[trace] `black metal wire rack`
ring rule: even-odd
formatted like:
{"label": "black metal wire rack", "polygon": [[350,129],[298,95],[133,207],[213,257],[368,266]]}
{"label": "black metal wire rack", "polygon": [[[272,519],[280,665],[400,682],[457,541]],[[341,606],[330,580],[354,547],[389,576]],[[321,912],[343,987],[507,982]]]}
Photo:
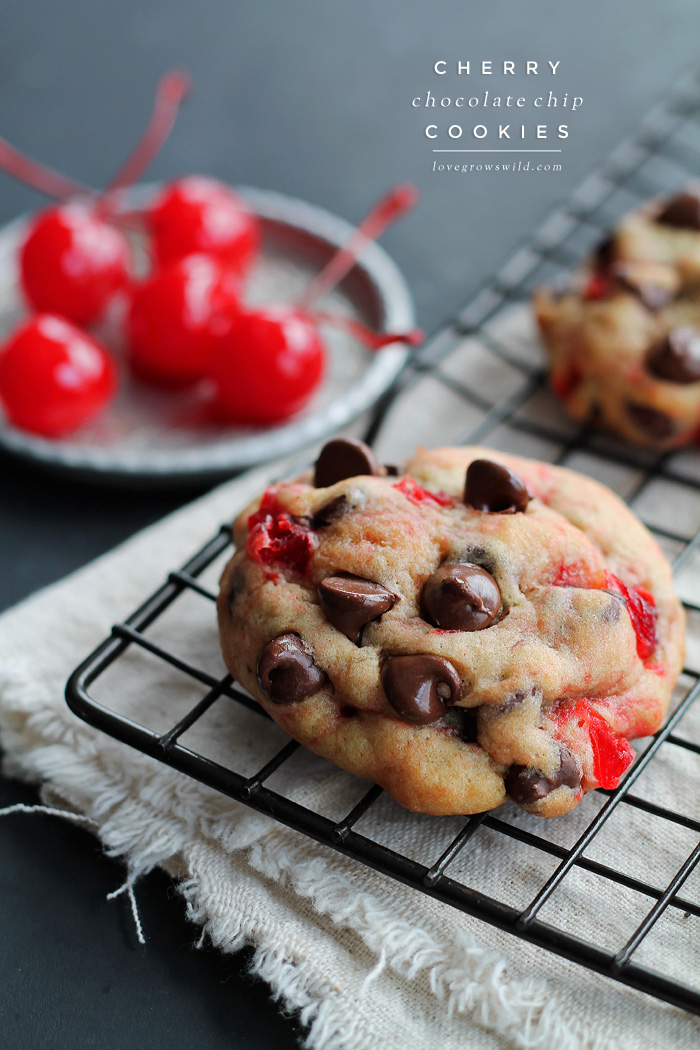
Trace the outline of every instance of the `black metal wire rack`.
{"label": "black metal wire rack", "polygon": [[[231,541],[229,526],[225,525],[125,621],[114,626],[109,636],[70,677],[65,696],[74,713],[115,738],[332,848],[451,906],[608,977],[691,1012],[700,1015],[700,989],[634,960],[636,952],[668,909],[700,918],[700,903],[682,896],[683,886],[700,859],[700,820],[634,793],[635,783],[663,748],[674,748],[700,760],[700,744],[682,736],[679,725],[700,693],[700,671],[685,668],[685,693],[662,729],[612,792],[600,792],[607,798],[573,846],[561,844],[496,812],[467,817],[457,836],[437,855],[414,860],[355,829],[383,793],[372,786],[339,821],[303,806],[267,783],[300,746],[292,740],[252,775],[244,775],[183,745],[180,738],[216,703],[229,698],[267,717],[228,675],[222,678],[148,637],[145,631],[187,592],[211,603],[216,595],[199,580],[203,571],[225,552]],[[568,203],[558,208],[460,314],[431,337],[375,411],[366,436],[368,441],[381,440],[391,414],[401,410],[402,399],[427,376],[479,417],[475,425],[453,443],[489,441],[503,425],[524,439],[540,440],[556,448],[554,462],[565,463],[584,452],[614,467],[634,468],[636,481],[625,497],[634,504],[659,481],[700,504],[699,453],[654,455],[618,444],[591,431],[558,421],[555,413],[539,415],[521,411],[546,385],[541,363],[513,351],[512,343],[499,337],[498,319],[506,309],[527,299],[533,287],[574,266],[624,211],[653,195],[680,187],[700,169],[700,74],[689,78],[646,118],[637,134],[617,148],[601,169],[584,181]],[[133,646],[144,649],[203,687],[200,700],[168,731],[160,734],[99,703],[89,692],[94,683]],[[542,918],[543,907],[574,869],[600,877],[608,890],[625,886],[648,900],[643,919],[624,943],[612,949]],[[659,886],[589,857],[586,852],[619,807],[639,810],[661,821],[665,835],[675,835],[681,827],[699,839],[667,884]],[[555,867],[525,907],[514,907],[501,896],[450,874],[450,866],[482,827],[549,855]],[[463,374],[456,378],[448,363],[466,341],[476,341],[518,378],[508,396],[492,399],[485,390],[472,389]],[[674,571],[681,572],[700,551],[700,530],[646,522],[662,542],[676,553]],[[700,602],[686,601],[689,614],[700,613]]]}

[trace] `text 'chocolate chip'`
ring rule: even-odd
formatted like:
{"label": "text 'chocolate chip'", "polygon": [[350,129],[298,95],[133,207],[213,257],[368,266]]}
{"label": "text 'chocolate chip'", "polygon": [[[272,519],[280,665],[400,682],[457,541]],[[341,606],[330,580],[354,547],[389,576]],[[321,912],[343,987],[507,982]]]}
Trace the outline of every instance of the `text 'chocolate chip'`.
{"label": "text 'chocolate chip'", "polygon": [[523,512],[531,499],[523,480],[508,468],[496,462],[485,459],[477,459],[472,462],[467,469],[464,499],[465,503],[477,510],[487,512]]}
{"label": "text 'chocolate chip'", "polygon": [[349,638],[354,644],[359,644],[363,627],[390,609],[397,602],[397,597],[380,584],[359,577],[338,575],[325,578],[319,586],[319,599],[324,612],[330,623]]}
{"label": "text 'chocolate chip'", "polygon": [[258,663],[258,679],[267,696],[276,703],[295,703],[313,695],[327,683],[327,675],[315,662],[308,647],[297,634],[287,633],[274,638],[264,649]]}
{"label": "text 'chocolate chip'", "polygon": [[417,725],[428,724],[442,718],[448,706],[455,703],[459,696],[461,685],[459,676],[454,666],[447,660],[439,656],[430,654],[392,656],[388,659],[382,674],[382,682],[388,701],[399,716],[407,721]]}
{"label": "text 'chocolate chip'", "polygon": [[442,566],[427,580],[422,593],[422,606],[425,617],[441,629],[461,631],[479,631],[489,626],[494,622],[500,607],[500,594],[498,586],[493,576],[479,566],[467,563],[451,563]]}
{"label": "text 'chocolate chip'", "polygon": [[671,382],[686,384],[700,381],[700,332],[691,326],[683,326],[671,330],[666,338],[652,349],[647,359],[647,366],[652,374]]}
{"label": "text 'chocolate chip'", "polygon": [[315,464],[314,485],[318,488],[324,488],[346,479],[363,475],[376,476],[380,474],[380,467],[371,449],[363,442],[354,439],[336,438],[327,442],[321,450]]}

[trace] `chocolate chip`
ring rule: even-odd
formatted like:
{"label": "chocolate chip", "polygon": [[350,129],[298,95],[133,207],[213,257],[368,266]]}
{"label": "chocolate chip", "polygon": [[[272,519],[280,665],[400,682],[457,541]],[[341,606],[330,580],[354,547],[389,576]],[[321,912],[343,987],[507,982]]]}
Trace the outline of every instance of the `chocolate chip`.
{"label": "chocolate chip", "polygon": [[452,707],[445,713],[445,720],[448,727],[459,736],[460,739],[468,743],[476,743],[478,740],[478,732],[477,709],[468,709],[460,707]]}
{"label": "chocolate chip", "polygon": [[387,464],[383,466],[387,476],[392,477],[398,477],[400,473],[398,466],[393,464]]}
{"label": "chocolate chip", "polygon": [[475,509],[486,512],[511,512],[524,511],[529,503],[530,496],[524,482],[513,472],[501,464],[485,459],[476,459],[467,468],[464,502]]}
{"label": "chocolate chip", "polygon": [[319,595],[321,606],[330,623],[348,637],[354,644],[359,644],[363,627],[369,622],[378,618],[396,603],[397,597],[380,584],[355,576],[337,575],[326,577],[319,586]]}
{"label": "chocolate chip", "polygon": [[346,511],[347,498],[345,494],[341,494],[330,501],[322,507],[312,516],[310,524],[312,528],[316,529],[328,526],[341,517]]}
{"label": "chocolate chip", "polygon": [[692,230],[700,230],[700,198],[693,193],[683,192],[678,195],[668,202],[661,212],[656,217],[656,222],[669,226]]}
{"label": "chocolate chip", "polygon": [[647,360],[647,366],[650,372],[662,379],[681,384],[687,384],[700,381],[700,332],[689,325],[672,329],[664,340],[652,348]]}
{"label": "chocolate chip", "polygon": [[614,234],[610,233],[601,240],[593,251],[593,257],[596,269],[604,269],[610,266],[615,258],[616,252],[615,247],[616,243]]}
{"label": "chocolate chip", "polygon": [[558,771],[550,778],[545,777],[540,771],[523,765],[512,765],[508,771],[505,780],[506,791],[513,801],[522,806],[531,805],[541,800],[558,787],[564,785],[576,790],[580,787],[580,774],[576,761],[568,750],[560,744],[560,765]]}
{"label": "chocolate chip", "polygon": [[259,682],[268,697],[276,703],[295,703],[312,695],[322,688],[327,681],[327,675],[315,662],[307,645],[295,633],[286,633],[272,640],[264,649],[259,660],[257,670]]}
{"label": "chocolate chip", "polygon": [[675,296],[672,289],[649,280],[639,279],[633,273],[621,266],[615,269],[615,281],[620,287],[636,296],[639,300],[649,311],[654,312],[666,306]]}
{"label": "chocolate chip", "polygon": [[450,563],[442,566],[427,580],[422,593],[422,607],[425,617],[439,628],[458,631],[478,631],[490,626],[496,618],[500,607],[500,594],[498,586],[492,575],[477,565],[466,563]]}
{"label": "chocolate chip", "polygon": [[630,419],[637,428],[646,435],[658,440],[664,440],[672,436],[675,430],[675,425],[672,419],[666,414],[658,410],[633,402],[627,402],[625,408]]}
{"label": "chocolate chip", "polygon": [[440,656],[428,654],[394,656],[388,659],[382,674],[382,682],[388,701],[399,716],[407,721],[417,725],[429,724],[443,717],[449,705],[453,705],[459,697],[461,686],[459,675],[452,664]]}
{"label": "chocolate chip", "polygon": [[321,450],[315,465],[314,484],[317,488],[328,487],[342,480],[363,475],[378,476],[381,469],[371,449],[364,443],[358,440],[343,438],[336,438],[327,442]]}

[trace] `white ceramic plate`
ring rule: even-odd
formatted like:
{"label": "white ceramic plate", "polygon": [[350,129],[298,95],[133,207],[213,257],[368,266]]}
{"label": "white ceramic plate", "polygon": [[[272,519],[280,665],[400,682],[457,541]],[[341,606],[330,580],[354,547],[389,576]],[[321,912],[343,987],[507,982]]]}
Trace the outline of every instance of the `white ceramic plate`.
{"label": "white ceramic plate", "polygon": [[[129,484],[178,484],[219,479],[258,463],[299,450],[343,427],[372,405],[391,384],[406,359],[407,348],[395,343],[373,354],[345,331],[325,325],[322,332],[328,349],[328,369],[324,381],[304,411],[285,424],[263,428],[227,428],[193,422],[202,392],[166,393],[136,381],[122,365],[124,348],[118,345],[118,304],[114,315],[97,333],[116,354],[121,374],[120,391],[114,403],[99,419],[66,438],[51,441],[22,432],[0,418],[0,447],[49,467],[101,480]],[[271,192],[244,188],[239,191],[260,219],[263,233],[263,252],[251,275],[246,300],[250,302],[293,301],[353,229],[347,222],[317,207]],[[317,304],[325,310],[356,318],[380,331],[407,331],[415,324],[412,298],[403,277],[388,255],[378,245],[370,245],[342,284]],[[16,249],[27,220],[19,220],[0,230],[0,329],[4,335],[26,313],[17,286]],[[144,187],[133,201],[140,203],[154,192],[155,187]]]}

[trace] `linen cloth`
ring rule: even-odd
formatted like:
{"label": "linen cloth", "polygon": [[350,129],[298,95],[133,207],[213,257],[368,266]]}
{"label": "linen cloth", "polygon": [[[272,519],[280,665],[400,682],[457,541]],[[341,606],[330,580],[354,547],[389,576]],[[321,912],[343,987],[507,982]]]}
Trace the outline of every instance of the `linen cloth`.
{"label": "linen cloth", "polygon": [[[9,771],[44,784],[47,798],[91,819],[105,848],[128,865],[129,884],[157,864],[171,874],[187,903],[194,934],[229,952],[253,945],[253,971],[268,982],[280,1005],[299,1012],[313,1050],[400,1050],[415,1048],[518,1050],[695,1050],[700,1044],[700,1020],[533,947],[328,850],[85,725],[67,707],[62,695],[67,675],[117,623],[281,470],[279,464],[238,478],[186,507],[65,580],[35,595],[0,618],[0,735]],[[172,726],[206,689],[134,645],[93,687],[95,698],[160,732]],[[622,805],[585,855],[662,888],[697,842],[697,833]],[[618,951],[654,901],[576,867],[540,912],[542,918]],[[526,906],[558,860],[482,827],[450,868],[448,873],[516,906]],[[249,776],[277,751],[285,739],[276,726],[222,697],[180,742]],[[336,819],[349,811],[368,785],[300,749],[267,785]],[[433,863],[464,820],[410,815],[383,795],[356,830],[426,863]],[[145,633],[218,675],[223,673],[212,602],[188,592]],[[634,957],[671,976],[696,983],[700,967],[699,919],[670,907]],[[700,761],[692,754],[666,744],[636,785],[636,793],[697,818],[700,798]],[[392,457],[410,450],[424,437],[448,441],[446,413],[436,413],[428,378],[408,392],[396,418],[411,419],[410,431],[389,419],[379,454]],[[573,844],[605,799],[594,793],[565,818],[545,822],[507,805],[497,815],[567,847]],[[700,741],[700,712],[690,711],[677,732]],[[700,901],[700,878],[696,870],[681,891],[685,900]],[[222,558],[202,578],[214,589]],[[700,667],[700,647],[693,641],[688,661]],[[500,431],[492,443],[513,448],[513,442]],[[690,566],[685,587],[697,583],[697,567]],[[470,361],[482,349],[464,346],[462,356]],[[453,359],[447,372],[457,376],[461,360]]]}

